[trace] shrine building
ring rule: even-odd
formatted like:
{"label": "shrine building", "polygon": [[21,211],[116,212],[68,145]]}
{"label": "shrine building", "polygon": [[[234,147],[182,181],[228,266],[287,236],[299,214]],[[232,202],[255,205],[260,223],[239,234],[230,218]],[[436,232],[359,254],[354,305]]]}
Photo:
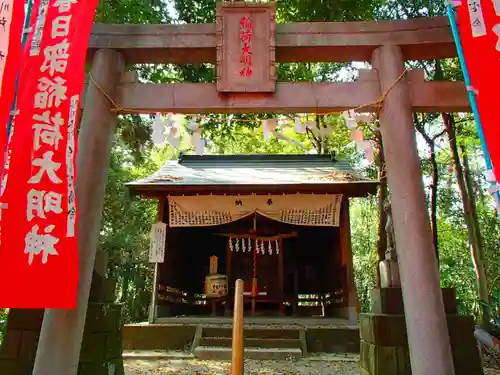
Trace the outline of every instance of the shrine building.
{"label": "shrine building", "polygon": [[[362,178],[347,163],[328,155],[181,155],[177,161],[167,161],[159,171],[148,177],[128,184],[132,193],[159,200],[159,221],[166,224],[165,252],[155,265],[155,277],[152,315],[149,323],[164,321],[174,317],[231,316],[235,280],[243,279],[245,283],[245,312],[246,316],[318,317],[347,319],[356,323],[358,303],[353,274],[349,213],[349,198],[375,194],[378,182]],[[228,279],[228,295],[209,299],[205,293],[205,277],[210,274],[219,274]]]}

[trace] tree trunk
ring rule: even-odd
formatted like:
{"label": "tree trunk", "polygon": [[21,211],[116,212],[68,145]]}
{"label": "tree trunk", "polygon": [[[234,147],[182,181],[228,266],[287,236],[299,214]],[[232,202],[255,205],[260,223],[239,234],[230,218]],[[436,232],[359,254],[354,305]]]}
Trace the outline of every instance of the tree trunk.
{"label": "tree trunk", "polygon": [[[446,131],[449,139],[452,156],[455,166],[455,172],[463,206],[465,222],[467,226],[469,243],[471,248],[471,255],[475,270],[479,298],[482,302],[481,305],[481,326],[485,329],[489,329],[490,319],[490,311],[488,306],[484,303],[489,303],[489,295],[485,270],[482,256],[480,234],[475,213],[475,202],[473,198],[472,183],[467,184],[466,180],[471,180],[465,176],[463,171],[456,139],[456,134],[453,115],[447,114],[442,114],[443,119]],[[465,150],[461,150],[464,157],[464,162],[466,173],[468,175],[468,165]]]}
{"label": "tree trunk", "polygon": [[[387,248],[387,236],[386,232],[387,216],[385,208],[385,203],[388,197],[387,178],[386,174],[385,157],[381,138],[379,133],[377,140],[379,151],[378,163],[379,173],[379,180],[380,180],[378,196],[379,221],[378,242],[377,250],[379,262],[385,258],[385,252]],[[377,263],[376,282],[376,287],[380,288],[380,270]]]}
{"label": "tree trunk", "polygon": [[431,202],[431,225],[432,229],[433,241],[437,259],[439,264],[438,236],[437,219],[437,202],[438,192],[439,174],[437,160],[435,150],[435,144],[433,140],[429,147],[431,163],[431,175],[432,181],[430,194],[431,194],[430,200]]}
{"label": "tree trunk", "polygon": [[439,256],[438,239],[437,216],[437,202],[438,192],[439,174],[436,154],[435,151],[435,142],[438,137],[442,135],[442,132],[432,137],[427,134],[424,128],[425,119],[421,122],[418,117],[418,114],[414,114],[414,121],[416,130],[419,132],[424,139],[429,149],[431,166],[431,175],[430,198],[430,215],[432,234],[432,238],[435,252],[439,268]]}
{"label": "tree trunk", "polygon": [[476,244],[471,249],[472,257],[476,270],[481,308],[483,313],[481,322],[484,329],[487,330],[490,328],[490,301],[485,268],[485,258],[483,253],[482,240],[477,216],[475,194],[474,196],[473,180],[470,173],[468,158],[465,148],[461,144],[460,150],[463,160],[464,173],[470,205],[471,225],[475,234]]}
{"label": "tree trunk", "polygon": [[122,296],[121,300],[123,303],[127,303],[129,291],[129,287],[130,279],[129,272],[131,272],[127,270],[125,273],[124,277],[123,275],[122,290]]}

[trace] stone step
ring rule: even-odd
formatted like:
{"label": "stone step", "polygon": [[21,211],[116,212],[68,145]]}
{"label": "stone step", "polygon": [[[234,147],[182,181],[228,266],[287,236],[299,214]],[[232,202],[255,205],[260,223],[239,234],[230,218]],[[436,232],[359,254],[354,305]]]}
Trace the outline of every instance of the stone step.
{"label": "stone step", "polygon": [[[300,339],[300,329],[279,329],[253,328],[244,328],[244,338],[267,339]],[[221,338],[232,338],[232,327],[203,327],[202,337]]]}
{"label": "stone step", "polygon": [[[261,348],[295,348],[300,349],[302,348],[302,344],[301,340],[297,339],[273,339],[249,338],[245,338],[244,343],[244,347]],[[211,346],[216,347],[231,347],[232,343],[232,339],[225,337],[221,338],[209,337],[203,337],[200,341],[199,345],[209,347]]]}
{"label": "stone step", "polygon": [[[245,359],[264,360],[292,360],[297,361],[302,359],[302,350],[295,348],[251,348],[249,347],[244,349],[245,353],[244,355]],[[204,360],[232,360],[232,349],[229,347],[216,347],[198,346],[193,353],[197,358]]]}

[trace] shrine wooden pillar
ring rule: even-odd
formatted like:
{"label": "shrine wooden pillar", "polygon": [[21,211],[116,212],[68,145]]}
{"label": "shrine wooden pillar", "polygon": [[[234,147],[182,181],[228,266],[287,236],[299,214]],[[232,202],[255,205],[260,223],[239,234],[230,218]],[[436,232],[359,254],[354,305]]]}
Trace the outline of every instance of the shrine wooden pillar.
{"label": "shrine wooden pillar", "polygon": [[[45,311],[34,367],[33,375],[77,375],[83,333],[101,223],[104,194],[112,144],[118,116],[110,111],[111,104],[104,94],[93,82],[89,82],[81,124],[78,143],[76,188],[78,200],[79,278],[77,302],[77,308],[73,310],[63,310],[49,309]],[[124,69],[124,61],[122,55],[112,50],[98,50],[94,57],[91,73],[94,79],[103,90],[112,95]]]}
{"label": "shrine wooden pillar", "polygon": [[[437,260],[434,252],[425,194],[422,179],[413,121],[410,93],[405,78],[394,86],[385,99],[380,117],[381,131],[387,166],[388,184],[391,196],[393,217],[404,303],[412,371],[412,375],[454,375],[454,369],[440,284]],[[404,71],[404,61],[400,47],[393,45],[380,46],[374,53],[372,65],[378,72],[381,92],[387,91]]]}
{"label": "shrine wooden pillar", "polygon": [[[160,277],[160,265],[157,261],[154,265],[153,279],[151,304],[149,310],[148,321],[151,325],[155,322],[158,314],[158,292]],[[166,199],[165,197],[161,197],[158,199],[157,218],[157,222],[164,222],[164,210]],[[168,238],[167,243],[165,246],[168,247]],[[165,251],[165,257],[167,256]]]}
{"label": "shrine wooden pillar", "polygon": [[354,279],[354,271],[352,253],[351,235],[350,226],[349,197],[343,195],[340,216],[340,225],[339,229],[340,233],[340,242],[341,258],[343,269],[345,270],[343,283],[343,293],[344,301],[345,317],[349,319],[350,323],[355,324],[357,323],[357,317],[359,301],[358,300],[357,290]]}

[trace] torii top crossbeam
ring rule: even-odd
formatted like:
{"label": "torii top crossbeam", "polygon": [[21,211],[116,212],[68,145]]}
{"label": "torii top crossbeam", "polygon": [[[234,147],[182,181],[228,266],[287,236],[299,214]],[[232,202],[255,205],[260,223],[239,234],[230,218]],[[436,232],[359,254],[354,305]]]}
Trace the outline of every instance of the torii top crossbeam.
{"label": "torii top crossbeam", "polygon": [[[141,84],[129,76],[117,85],[113,98],[120,108],[120,113],[243,113],[269,112],[282,113],[341,111],[371,103],[382,96],[375,71],[361,71],[358,81],[349,83],[277,83],[274,95],[246,95],[227,93],[222,97],[214,84]],[[386,21],[296,23],[276,25],[276,62],[328,62],[371,61],[372,52],[382,45],[396,45],[400,47],[405,60],[439,59],[457,56],[452,36],[446,17],[435,17],[410,20]],[[115,25],[95,24],[90,42],[89,59],[100,49],[112,49],[122,54],[127,64],[142,63],[165,63],[184,64],[216,61],[217,51],[216,24],[152,25]],[[408,83],[411,94],[412,107],[414,112],[469,112],[469,104],[466,90],[462,82],[441,81],[425,82],[422,70],[410,73]]]}

